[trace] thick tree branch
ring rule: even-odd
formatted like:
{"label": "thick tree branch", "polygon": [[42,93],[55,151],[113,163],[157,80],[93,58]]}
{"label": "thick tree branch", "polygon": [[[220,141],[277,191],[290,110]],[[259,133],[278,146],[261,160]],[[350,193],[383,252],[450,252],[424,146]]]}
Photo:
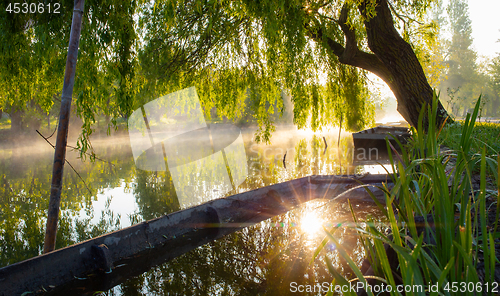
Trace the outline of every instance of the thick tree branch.
{"label": "thick tree branch", "polygon": [[320,44],[325,42],[328,47],[338,59],[340,63],[357,67],[373,73],[382,79],[389,85],[392,81],[390,73],[383,63],[378,59],[376,55],[359,50],[354,30],[347,22],[349,8],[347,4],[345,4],[341,11],[339,20],[337,22],[345,36],[345,47],[341,44],[328,36],[325,36],[321,28],[314,30],[306,23],[306,29],[309,37]]}
{"label": "thick tree branch", "polygon": [[341,44],[330,38],[329,37],[324,37],[323,32],[321,28],[317,29],[313,29],[308,25],[310,24],[305,24],[305,28],[308,36],[316,42],[321,44],[324,38],[326,39],[326,41],[327,45],[332,52],[338,57],[342,56],[344,52],[345,48]]}
{"label": "thick tree branch", "polygon": [[[368,45],[370,49],[378,59],[386,68],[389,73],[390,81],[384,80],[389,86],[398,100],[398,112],[413,126],[417,126],[418,122],[418,115],[421,109],[424,104],[431,105],[433,97],[433,91],[428,82],[422,67],[411,46],[403,39],[394,26],[394,22],[389,5],[388,0],[376,0],[374,4],[375,6],[375,16],[369,16],[367,9],[370,1],[365,0],[360,3],[358,7],[359,11],[364,18],[364,23],[367,34]],[[447,113],[439,102],[438,126],[447,117]]]}
{"label": "thick tree branch", "polygon": [[348,61],[353,59],[360,50],[359,50],[355,34],[354,28],[350,26],[347,22],[349,11],[349,6],[346,2],[342,7],[338,24],[343,32],[345,36],[346,43],[345,48],[343,59]]}

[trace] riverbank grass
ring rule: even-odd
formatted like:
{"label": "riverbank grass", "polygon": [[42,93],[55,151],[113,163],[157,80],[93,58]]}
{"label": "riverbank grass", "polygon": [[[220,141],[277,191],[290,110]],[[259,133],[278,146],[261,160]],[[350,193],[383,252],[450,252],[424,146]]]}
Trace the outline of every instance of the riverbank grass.
{"label": "riverbank grass", "polygon": [[[475,122],[471,137],[471,153],[481,153],[481,148],[486,147],[486,156],[494,156],[499,154],[500,150],[500,123],[495,123]],[[459,150],[462,131],[463,129],[464,121],[456,121],[455,123],[445,126],[439,136],[439,140],[442,145],[454,150]]]}

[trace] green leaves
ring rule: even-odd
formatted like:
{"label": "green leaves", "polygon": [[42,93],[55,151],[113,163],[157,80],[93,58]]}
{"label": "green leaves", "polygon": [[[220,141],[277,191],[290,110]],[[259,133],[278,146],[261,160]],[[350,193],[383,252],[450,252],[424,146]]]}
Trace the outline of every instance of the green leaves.
{"label": "green leaves", "polygon": [[[376,1],[291,1],[285,0],[239,1],[195,0],[184,1],[170,0],[148,1],[88,0],[86,7],[74,92],[81,94],[76,102],[78,114],[83,120],[83,130],[90,134],[98,117],[104,115],[108,124],[127,117],[135,108],[164,94],[195,85],[199,89],[204,89],[200,98],[207,114],[213,106],[217,108],[217,116],[232,119],[251,119],[260,126],[258,138],[269,140],[274,123],[279,121],[278,110],[282,110],[282,92],[291,95],[294,105],[294,122],[300,127],[308,126],[315,130],[332,125],[340,126],[352,132],[373,124],[373,105],[368,99],[367,86],[363,71],[341,64],[325,38],[321,40],[312,40],[311,33],[321,29],[325,37],[341,46],[345,46],[345,37],[337,21],[340,8],[346,3],[353,6],[347,20],[354,30],[360,49],[367,51],[362,17],[356,7],[366,2],[367,15],[373,18]],[[67,15],[52,19],[44,19],[45,24],[18,34],[5,35],[10,52],[17,53],[15,48],[21,47],[25,56],[10,60],[0,72],[0,77],[19,77],[18,83],[6,80],[2,87],[6,91],[0,103],[20,102],[20,98],[29,98],[41,106],[46,114],[50,110],[52,98],[61,84],[66,46],[67,30],[71,20]],[[416,14],[425,9],[428,1],[395,1],[395,9],[409,9],[408,14]],[[6,27],[23,24],[28,20],[7,19],[1,26]],[[8,86],[17,84],[20,95],[8,90]],[[26,81],[38,81],[30,86],[20,85]],[[33,47],[37,53],[31,54],[27,47]]]}
{"label": "green leaves", "polygon": [[[450,295],[449,284],[464,282],[479,283],[479,263],[484,262],[485,281],[492,283],[495,264],[498,260],[493,245],[498,232],[488,224],[488,217],[492,214],[486,206],[486,172],[488,160],[485,146],[481,150],[480,156],[469,153],[473,142],[474,126],[480,102],[480,98],[472,115],[468,116],[462,129],[462,137],[458,151],[442,153],[437,138],[439,133],[434,122],[437,109],[437,99],[435,98],[432,107],[428,108],[429,128],[424,132],[422,123],[424,110],[420,117],[418,130],[413,130],[413,140],[407,148],[412,153],[405,153],[400,157],[398,163],[391,157],[393,168],[399,170],[394,180],[394,186],[386,195],[386,214],[390,222],[391,238],[381,234],[370,222],[364,225],[357,223],[356,229],[363,238],[365,253],[370,255],[372,266],[378,276],[383,278],[392,285],[396,284],[396,279],[406,285],[436,285],[438,290],[429,291],[433,295],[443,294]],[[390,265],[387,259],[389,248],[398,255],[398,269]],[[480,180],[479,191],[473,189],[472,175],[479,164]],[[497,171],[493,159],[489,158],[492,167]]]}
{"label": "green leaves", "polygon": [[[138,56],[147,77],[160,81],[166,85],[196,85],[210,90],[210,97],[200,97],[206,106],[216,106],[224,115],[237,119],[239,114],[229,111],[243,104],[256,107],[244,112],[251,114],[259,125],[259,137],[266,139],[276,118],[270,115],[283,104],[280,95],[283,91],[291,94],[294,105],[294,122],[300,127],[311,126],[314,130],[330,124],[340,124],[341,118],[347,119],[348,130],[357,130],[370,123],[373,107],[366,100],[366,87],[359,71],[331,62],[331,58],[323,44],[315,44],[307,40],[304,24],[317,16],[321,3],[306,4],[301,1],[231,1],[227,2],[207,1],[188,1],[176,8],[176,15],[166,21],[159,21],[159,15],[171,17],[172,1],[162,1],[156,4],[154,10],[145,10],[140,23],[144,23],[145,41],[144,50]],[[234,84],[238,85],[238,93],[247,93],[250,103],[245,96],[226,96],[230,89],[224,81],[228,77],[217,73],[235,73]],[[322,77],[328,77],[332,85],[336,84],[341,87],[327,87]],[[329,5],[321,5],[321,11],[335,12]],[[348,107],[340,108],[346,101]],[[338,75],[343,70],[347,75]]]}

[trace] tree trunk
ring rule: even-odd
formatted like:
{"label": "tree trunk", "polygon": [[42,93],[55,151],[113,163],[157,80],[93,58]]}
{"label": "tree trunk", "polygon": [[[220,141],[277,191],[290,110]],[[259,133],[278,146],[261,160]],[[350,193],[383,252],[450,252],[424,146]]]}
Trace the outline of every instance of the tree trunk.
{"label": "tree trunk", "polygon": [[[358,9],[365,18],[364,24],[366,29],[369,49],[374,53],[365,52],[359,49],[355,29],[348,24],[348,17],[350,4],[346,2],[342,8],[337,22],[345,35],[345,45],[339,43],[323,33],[321,28],[311,28],[306,24],[309,36],[319,44],[325,44],[338,58],[339,62],[366,70],[378,76],[390,87],[398,102],[398,111],[407,121],[411,125],[417,128],[420,111],[424,104],[431,105],[434,92],[428,83],[422,67],[411,47],[400,35],[394,27],[394,23],[387,0],[376,0],[376,15],[370,18],[366,16],[365,8],[367,0],[360,2]],[[439,101],[438,108],[438,117],[436,122],[439,126],[448,118],[448,114]],[[427,128],[427,120],[425,119],[423,128]]]}
{"label": "tree trunk", "polygon": [[11,133],[14,135],[22,132],[25,130],[25,126],[23,124],[23,119],[24,111],[16,107],[12,107],[10,113],[9,113],[11,120]]}
{"label": "tree trunk", "polygon": [[[387,0],[376,0],[376,16],[364,22],[367,34],[368,44],[369,48],[382,63],[387,70],[389,75],[380,76],[390,87],[397,99],[399,113],[407,120],[409,124],[415,127],[418,125],[418,119],[420,111],[424,104],[431,105],[433,97],[433,91],[427,80],[422,67],[410,45],[403,39],[394,27],[394,23]],[[438,104],[438,116],[436,123],[440,125],[448,118],[448,114],[440,102]],[[365,10],[366,2],[363,2],[359,7],[361,14],[366,17]],[[424,122],[425,127],[428,122]]]}

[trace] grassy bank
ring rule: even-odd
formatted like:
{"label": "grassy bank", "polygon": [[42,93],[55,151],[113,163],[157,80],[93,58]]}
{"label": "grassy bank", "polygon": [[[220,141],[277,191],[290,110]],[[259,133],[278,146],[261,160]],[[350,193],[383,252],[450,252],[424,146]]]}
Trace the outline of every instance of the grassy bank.
{"label": "grassy bank", "polygon": [[[497,141],[498,127],[490,124],[475,124],[479,107],[478,103],[473,114],[463,122],[454,124],[442,130],[435,128],[436,103],[428,110],[429,128],[425,134],[421,125],[413,133],[413,139],[402,153],[393,155],[392,167],[398,174],[393,175],[394,188],[382,188],[386,194],[386,205],[380,205],[390,223],[390,232],[382,233],[376,227],[378,221],[374,219],[358,223],[355,228],[362,240],[365,253],[370,260],[371,270],[362,272],[347,255],[341,244],[337,242],[331,233],[326,234],[335,244],[340,254],[345,257],[356,276],[353,280],[344,278],[330,265],[330,270],[334,278],[334,285],[351,286],[359,282],[365,287],[369,285],[380,287],[390,285],[392,290],[386,293],[392,295],[475,295],[479,294],[494,295],[500,292],[496,270],[500,263],[497,256],[500,234],[498,230],[499,201]],[[378,295],[375,290],[366,289],[367,295]],[[441,144],[447,145],[451,150],[441,151]],[[343,295],[357,295],[348,289]],[[399,292],[396,287],[412,290]]]}
{"label": "grassy bank", "polygon": [[[476,122],[471,137],[471,153],[481,153],[481,148],[486,147],[486,156],[494,156],[499,154],[500,148],[500,123],[488,123]],[[439,140],[441,144],[455,151],[460,149],[460,141],[464,123],[464,121],[456,121],[455,123],[447,125],[442,131],[439,136]]]}

